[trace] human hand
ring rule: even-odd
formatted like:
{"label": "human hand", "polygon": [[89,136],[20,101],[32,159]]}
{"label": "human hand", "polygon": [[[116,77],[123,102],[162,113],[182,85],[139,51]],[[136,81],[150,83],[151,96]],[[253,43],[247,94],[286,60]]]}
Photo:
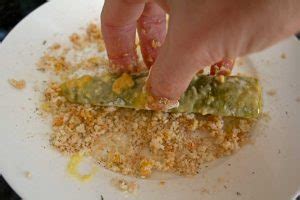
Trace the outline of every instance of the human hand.
{"label": "human hand", "polygon": [[[121,71],[134,71],[137,64],[135,38],[136,28],[138,32],[144,61],[151,70],[148,81],[148,87],[153,96],[176,101],[186,89],[194,75],[200,70],[225,58],[234,58],[259,51],[296,32],[300,27],[300,1],[294,0],[268,0],[264,1],[258,0],[229,0],[225,1],[219,0],[158,0],[154,1],[136,0],[106,0],[101,17],[101,24],[108,55],[113,67]],[[166,12],[170,14],[168,33],[166,29]]]}

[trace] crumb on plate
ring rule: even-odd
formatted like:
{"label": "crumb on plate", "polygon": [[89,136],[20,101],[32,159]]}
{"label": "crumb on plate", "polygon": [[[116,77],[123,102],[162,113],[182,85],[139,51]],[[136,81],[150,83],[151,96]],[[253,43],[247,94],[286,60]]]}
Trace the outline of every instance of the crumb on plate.
{"label": "crumb on plate", "polygon": [[10,84],[11,85],[15,88],[20,90],[25,88],[26,84],[25,80],[19,80],[13,79],[9,79],[8,81]]}
{"label": "crumb on plate", "polygon": [[267,91],[267,95],[271,96],[275,96],[277,93],[278,92],[274,89],[269,90]]}
{"label": "crumb on plate", "polygon": [[281,59],[286,59],[286,55],[287,54],[283,53],[280,55]]}
{"label": "crumb on plate", "polygon": [[161,181],[158,183],[162,186],[163,186],[167,183],[165,181]]}
{"label": "crumb on plate", "polygon": [[48,48],[51,50],[57,50],[61,48],[61,44],[57,43],[55,43]]}
{"label": "crumb on plate", "polygon": [[134,193],[136,193],[138,189],[138,184],[134,181],[128,181],[124,179],[118,179],[114,178],[113,180],[112,178],[112,184],[119,190],[123,192]]}
{"label": "crumb on plate", "polygon": [[28,171],[25,171],[24,174],[25,177],[29,179],[33,178],[32,177],[32,173]]}

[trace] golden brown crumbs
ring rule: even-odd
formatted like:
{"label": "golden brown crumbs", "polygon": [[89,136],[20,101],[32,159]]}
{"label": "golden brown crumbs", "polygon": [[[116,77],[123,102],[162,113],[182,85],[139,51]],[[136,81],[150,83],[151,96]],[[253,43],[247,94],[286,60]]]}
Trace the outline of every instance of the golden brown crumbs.
{"label": "golden brown crumbs", "polygon": [[104,43],[98,43],[98,51],[100,52],[105,51],[105,47]]}
{"label": "golden brown crumbs", "polygon": [[77,33],[73,33],[69,38],[72,44],[73,44],[73,48],[78,50],[82,50],[82,49],[91,45],[96,44],[97,48],[98,51],[101,52],[105,50],[105,46],[103,41],[101,31],[99,26],[94,23],[90,23],[87,28],[85,34],[81,35],[80,35]]}
{"label": "golden brown crumbs", "polygon": [[40,59],[37,64],[37,69],[41,71],[48,71],[53,72],[58,75],[65,79],[79,69],[96,70],[101,66],[108,66],[110,61],[102,55],[94,55],[81,56],[79,60],[73,59],[72,58],[73,55],[71,50],[76,51],[81,54],[84,49],[95,50],[100,53],[105,50],[104,43],[102,39],[100,28],[96,24],[90,23],[84,34],[73,33],[69,38],[72,44],[72,48],[67,47],[63,47],[61,44],[55,43],[48,49],[50,50],[43,55]]}
{"label": "golden brown crumbs", "polygon": [[55,118],[54,117],[52,125],[55,126],[62,126],[64,122],[63,116],[59,116]]}
{"label": "golden brown crumbs", "polygon": [[74,48],[79,48],[83,47],[82,44],[81,37],[78,35],[80,34],[74,33],[69,37],[69,39],[73,45]]}
{"label": "golden brown crumbs", "polygon": [[268,90],[267,93],[267,95],[271,96],[275,96],[277,93],[278,92],[274,89],[270,90]]}
{"label": "golden brown crumbs", "polygon": [[165,98],[159,98],[158,102],[161,104],[166,105],[169,103],[169,99]]}
{"label": "golden brown crumbs", "polygon": [[134,82],[132,78],[129,74],[125,73],[123,73],[119,78],[115,80],[112,86],[112,91],[117,94],[121,94],[123,90],[129,89],[130,88],[134,86]]}
{"label": "golden brown crumbs", "polygon": [[153,40],[152,40],[151,44],[152,48],[157,49],[155,48],[161,47],[161,43],[159,41]]}
{"label": "golden brown crumbs", "polygon": [[[120,108],[73,104],[67,101],[60,93],[60,82],[50,82],[44,92],[43,100],[41,104],[41,111],[45,114],[49,114],[52,118],[52,132],[50,138],[50,144],[60,152],[72,154],[82,151],[90,153],[99,164],[115,172],[146,178],[151,176],[155,171],[170,172],[182,175],[196,175],[200,167],[206,163],[225,156],[231,155],[249,141],[251,127],[255,121],[239,118],[204,116],[198,114],[176,113],[170,113]],[[108,60],[98,55],[90,56],[81,56],[79,61],[72,63],[67,59],[70,48],[62,46],[55,54],[47,52],[40,60],[38,64],[38,69],[48,72],[53,72],[62,80],[67,79],[81,68],[92,72],[100,66],[108,66]],[[73,33],[70,37],[73,46],[72,50],[79,52],[92,47],[98,48],[103,42],[99,27],[95,25],[89,25],[84,34]],[[128,186],[128,182],[121,182],[120,186],[125,190],[135,186]],[[126,79],[130,88],[132,83]]]}
{"label": "golden brown crumbs", "polygon": [[202,164],[233,153],[237,150],[248,140],[251,127],[253,122],[245,119],[225,118],[210,116],[203,116],[194,114],[172,113],[168,113],[149,111],[142,111],[120,108],[108,108],[95,106],[71,104],[64,97],[59,95],[60,89],[59,84],[53,83],[46,90],[44,96],[45,111],[49,113],[53,116],[51,140],[51,144],[59,151],[67,153],[75,153],[83,150],[91,152],[92,156],[102,165],[114,171],[124,174],[134,175],[145,178],[150,176],[155,171],[161,171],[172,172],[183,175],[196,174]]}
{"label": "golden brown crumbs", "polygon": [[162,186],[163,186],[167,183],[165,181],[161,181],[158,183]]}
{"label": "golden brown crumbs", "polygon": [[128,181],[124,179],[112,179],[112,184],[119,190],[123,192],[136,193],[138,189],[138,184],[136,182],[132,181]]}
{"label": "golden brown crumbs", "polygon": [[44,56],[40,58],[39,62],[37,64],[37,69],[41,71],[51,71],[58,75],[67,75],[78,69],[96,70],[101,66],[107,66],[109,61],[105,58],[99,56],[95,56],[87,58],[88,59],[83,59],[78,63],[71,64],[68,60],[67,60],[65,55],[55,56],[49,54],[45,54]]}
{"label": "golden brown crumbs", "polygon": [[37,69],[41,71],[47,71],[49,70],[54,72],[57,74],[61,73],[62,72],[68,71],[70,68],[70,63],[66,60],[65,56],[59,56],[57,57],[46,54],[45,54],[39,61],[37,64]]}
{"label": "golden brown crumbs", "polygon": [[61,45],[59,43],[55,43],[48,48],[51,50],[57,50],[61,48]]}
{"label": "golden brown crumbs", "polygon": [[283,59],[286,59],[286,54],[284,53],[282,53],[280,57]]}
{"label": "golden brown crumbs", "polygon": [[10,85],[12,85],[14,88],[19,89],[20,89],[20,90],[25,88],[26,84],[25,80],[19,80],[13,79],[9,79],[8,81]]}
{"label": "golden brown crumbs", "polygon": [[125,72],[138,73],[145,71],[147,69],[145,64],[141,62],[134,62],[125,66],[124,65],[122,66],[119,65],[109,61],[109,70],[115,73],[121,73],[125,71]]}
{"label": "golden brown crumbs", "polygon": [[100,27],[93,23],[90,23],[87,28],[86,30],[86,34],[89,41],[92,42],[102,42],[102,36],[101,32]]}

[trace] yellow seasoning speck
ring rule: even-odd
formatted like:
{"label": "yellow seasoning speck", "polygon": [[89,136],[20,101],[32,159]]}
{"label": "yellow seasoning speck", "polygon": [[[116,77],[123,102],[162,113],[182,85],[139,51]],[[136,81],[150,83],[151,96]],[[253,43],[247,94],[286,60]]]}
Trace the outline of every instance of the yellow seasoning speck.
{"label": "yellow seasoning speck", "polygon": [[129,89],[130,88],[134,86],[134,82],[132,78],[129,74],[125,73],[123,73],[120,77],[115,80],[112,86],[112,91],[117,94],[121,94],[123,90]]}
{"label": "yellow seasoning speck", "polygon": [[89,173],[83,174],[78,171],[78,168],[80,164],[83,160],[84,158],[84,154],[82,153],[78,153],[73,155],[72,156],[68,164],[67,169],[68,173],[75,178],[80,181],[85,182],[91,180],[91,178],[95,175],[96,171],[96,167],[94,165],[93,167],[90,171]]}

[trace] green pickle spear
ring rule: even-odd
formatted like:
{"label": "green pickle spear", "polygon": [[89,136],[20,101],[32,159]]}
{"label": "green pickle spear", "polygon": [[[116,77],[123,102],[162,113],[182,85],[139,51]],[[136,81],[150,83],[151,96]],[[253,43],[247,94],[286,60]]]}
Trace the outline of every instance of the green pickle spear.
{"label": "green pickle spear", "polygon": [[[178,107],[167,111],[168,112],[176,112],[199,113],[204,115],[209,114],[219,116],[229,116],[249,118],[257,118],[261,112],[262,106],[262,93],[260,84],[256,78],[235,76],[217,76],[199,75],[194,77],[185,93],[180,98]],[[101,76],[90,76],[86,75],[79,78],[67,81],[61,85],[61,89],[62,95],[66,97],[72,103],[97,105],[104,106],[112,106],[139,109],[148,109],[147,104],[147,94],[144,88],[148,73],[144,73],[137,75],[130,75],[126,74],[118,75],[107,73]]]}

